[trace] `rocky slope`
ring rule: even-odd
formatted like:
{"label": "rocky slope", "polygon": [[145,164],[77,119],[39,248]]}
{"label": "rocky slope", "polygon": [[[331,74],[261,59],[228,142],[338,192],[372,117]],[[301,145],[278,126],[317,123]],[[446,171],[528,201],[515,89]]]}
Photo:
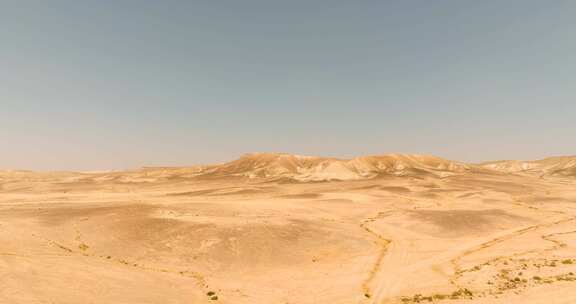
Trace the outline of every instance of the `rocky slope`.
{"label": "rocky slope", "polygon": [[211,179],[226,178],[237,178],[279,180],[306,182],[340,180],[363,180],[386,176],[433,177],[441,178],[456,175],[470,173],[503,174],[517,174],[544,177],[553,177],[572,178],[576,177],[576,157],[552,157],[535,161],[520,161],[514,160],[489,162],[478,164],[469,164],[427,155],[405,154],[391,154],[356,157],[352,159],[343,159],[324,157],[305,156],[282,153],[250,153],[232,161],[221,164],[189,167],[151,167],[128,171],[90,172],[41,172],[0,170],[0,182],[31,180],[43,181],[58,180],[66,182],[103,183],[144,183],[180,180],[184,181],[197,178]]}
{"label": "rocky slope", "polygon": [[576,156],[564,156],[562,157],[551,157],[540,160],[532,161],[522,161],[512,160],[489,162],[480,164],[481,167],[502,172],[510,173],[534,175],[542,177],[552,176],[553,177],[576,177]]}
{"label": "rocky slope", "polygon": [[417,155],[395,154],[359,157],[347,160],[343,159],[316,157],[277,153],[255,153],[245,155],[237,160],[220,165],[206,167],[199,175],[212,177],[235,176],[254,178],[285,178],[300,181],[354,180],[367,179],[385,175],[403,176],[414,175],[429,175],[443,177],[479,169],[474,166],[427,155]]}

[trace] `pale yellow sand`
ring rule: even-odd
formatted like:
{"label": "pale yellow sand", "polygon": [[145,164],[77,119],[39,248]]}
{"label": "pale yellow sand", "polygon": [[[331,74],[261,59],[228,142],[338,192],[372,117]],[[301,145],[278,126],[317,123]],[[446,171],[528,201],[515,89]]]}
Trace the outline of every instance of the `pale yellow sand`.
{"label": "pale yellow sand", "polygon": [[[44,303],[65,304],[88,303],[247,303],[429,303],[576,303],[576,181],[572,176],[541,178],[536,175],[516,175],[447,166],[446,175],[417,171],[396,175],[327,182],[295,182],[284,179],[272,180],[233,178],[224,175],[197,177],[198,169],[153,169],[141,171],[84,174],[59,173],[2,172],[0,182],[0,303]],[[316,177],[339,173],[340,166],[316,175],[306,172],[298,176]]]}

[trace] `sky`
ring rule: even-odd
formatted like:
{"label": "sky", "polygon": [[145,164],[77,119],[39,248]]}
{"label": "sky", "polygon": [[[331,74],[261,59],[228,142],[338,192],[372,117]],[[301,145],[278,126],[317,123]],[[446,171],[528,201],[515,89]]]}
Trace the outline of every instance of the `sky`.
{"label": "sky", "polygon": [[534,159],[557,155],[576,155],[576,1],[506,0],[365,1],[319,0],[232,0],[210,1],[140,0],[90,1],[0,0],[0,169],[63,170],[123,169],[144,166],[177,166],[223,162],[249,152],[282,152],[347,158],[367,154],[404,153],[431,154],[455,160],[475,162],[499,159]]}

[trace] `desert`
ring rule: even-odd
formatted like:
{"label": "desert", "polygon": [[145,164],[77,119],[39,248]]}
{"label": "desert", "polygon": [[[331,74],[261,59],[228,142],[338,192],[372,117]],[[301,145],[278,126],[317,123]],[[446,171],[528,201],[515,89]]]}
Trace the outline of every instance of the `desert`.
{"label": "desert", "polygon": [[461,1],[345,1],[323,0],[162,1],[154,0],[98,1],[51,0],[0,1],[0,304],[576,304],[576,1],[509,0]]}
{"label": "desert", "polygon": [[187,167],[151,167],[127,171],[91,172],[43,172],[8,170],[0,171],[0,303],[45,303],[64,304],[87,303],[232,303],[236,304],[273,303],[291,304],[324,303],[576,303],[576,157],[555,157],[537,161],[500,161],[474,164],[458,162],[427,155],[391,154],[344,159],[303,156],[279,153],[252,153],[222,164]]}

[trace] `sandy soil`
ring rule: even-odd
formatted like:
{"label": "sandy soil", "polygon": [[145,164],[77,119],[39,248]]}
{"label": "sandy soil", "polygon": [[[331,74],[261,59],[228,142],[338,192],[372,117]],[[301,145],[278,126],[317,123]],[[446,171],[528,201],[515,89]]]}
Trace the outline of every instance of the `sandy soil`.
{"label": "sandy soil", "polygon": [[576,182],[575,178],[551,179],[507,174],[463,173],[441,178],[434,176],[383,177],[366,180],[298,183],[222,178],[213,179],[175,178],[107,179],[99,175],[63,173],[45,174],[3,172],[0,183],[0,303],[52,303],[56,304],[89,303],[251,303],[332,303],[576,303]]}

